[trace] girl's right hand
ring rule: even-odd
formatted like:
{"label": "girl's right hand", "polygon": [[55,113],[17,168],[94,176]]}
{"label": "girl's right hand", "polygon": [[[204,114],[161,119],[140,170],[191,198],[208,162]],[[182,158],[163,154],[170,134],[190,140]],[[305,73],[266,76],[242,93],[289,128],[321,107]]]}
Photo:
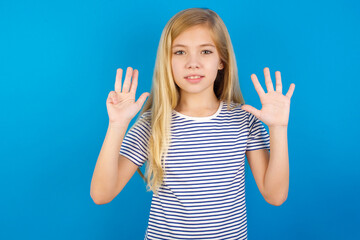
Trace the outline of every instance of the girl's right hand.
{"label": "girl's right hand", "polygon": [[[117,69],[115,85],[115,91],[111,91],[108,96],[106,103],[108,113],[109,117],[109,124],[114,125],[124,125],[129,124],[132,118],[139,112],[143,105],[146,99],[150,94],[146,92],[142,94],[135,103],[135,95],[138,82],[138,70],[134,70],[128,66],[122,90],[121,89],[122,84],[121,83],[123,70],[121,68]],[[131,86],[130,88],[130,80],[132,77]]]}

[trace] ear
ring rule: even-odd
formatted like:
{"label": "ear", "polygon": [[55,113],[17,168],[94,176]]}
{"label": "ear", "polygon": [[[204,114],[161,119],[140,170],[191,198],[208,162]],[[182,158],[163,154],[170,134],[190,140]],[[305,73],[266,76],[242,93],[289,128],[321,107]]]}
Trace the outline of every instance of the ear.
{"label": "ear", "polygon": [[218,69],[218,70],[222,70],[224,67],[222,62],[220,62]]}

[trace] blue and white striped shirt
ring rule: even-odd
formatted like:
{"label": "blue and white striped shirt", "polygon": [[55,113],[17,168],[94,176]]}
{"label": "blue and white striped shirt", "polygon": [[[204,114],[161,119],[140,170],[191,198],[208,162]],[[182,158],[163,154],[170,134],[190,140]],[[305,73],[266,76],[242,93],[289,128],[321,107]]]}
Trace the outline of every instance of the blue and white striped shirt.
{"label": "blue and white striped shirt", "polygon": [[[252,114],[241,109],[239,105],[232,110],[227,110],[227,103],[222,101],[216,113],[207,117],[190,117],[173,110],[171,128],[171,141],[166,160],[166,169],[164,181],[160,188],[157,196],[153,195],[150,210],[148,225],[145,235],[145,239],[247,239],[247,221],[245,197],[245,152],[260,149],[270,149],[270,141],[268,133],[261,122]],[[150,135],[150,120],[151,113],[148,109],[129,130],[124,139],[119,153],[126,157],[140,168],[148,158],[148,142]]]}

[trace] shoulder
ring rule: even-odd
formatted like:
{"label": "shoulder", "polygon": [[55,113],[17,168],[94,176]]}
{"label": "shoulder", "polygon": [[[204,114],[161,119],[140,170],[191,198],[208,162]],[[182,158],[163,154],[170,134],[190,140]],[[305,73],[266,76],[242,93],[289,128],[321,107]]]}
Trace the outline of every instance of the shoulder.
{"label": "shoulder", "polygon": [[140,114],[135,121],[131,127],[129,131],[132,130],[140,130],[148,132],[150,131],[151,121],[151,111],[150,109]]}
{"label": "shoulder", "polygon": [[151,121],[151,116],[152,114],[151,109],[149,109],[147,110],[140,115],[138,120],[142,120],[141,121],[150,123]]}
{"label": "shoulder", "polygon": [[225,100],[224,103],[224,111],[227,113],[235,116],[248,117],[248,115],[249,113],[241,108],[244,104],[240,103],[237,103],[233,101],[230,101],[228,104]]}
{"label": "shoulder", "polygon": [[247,127],[250,127],[259,121],[256,117],[256,116],[251,113],[246,111],[241,108],[244,104],[231,101],[228,105],[225,101],[224,104],[224,111],[227,116],[228,117],[233,120],[238,121],[243,125]]}

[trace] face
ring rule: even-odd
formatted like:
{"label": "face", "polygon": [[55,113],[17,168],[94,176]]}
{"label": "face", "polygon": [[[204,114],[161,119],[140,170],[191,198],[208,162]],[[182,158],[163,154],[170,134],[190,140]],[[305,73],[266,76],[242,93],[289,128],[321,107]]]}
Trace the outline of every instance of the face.
{"label": "face", "polygon": [[185,92],[194,94],[199,93],[208,92],[209,94],[213,94],[213,87],[218,71],[223,68],[218,52],[212,39],[210,33],[210,31],[207,26],[199,25],[190,28],[183,32],[173,41],[172,48],[172,57],[171,62],[173,75],[175,82],[180,89],[181,93]]}

